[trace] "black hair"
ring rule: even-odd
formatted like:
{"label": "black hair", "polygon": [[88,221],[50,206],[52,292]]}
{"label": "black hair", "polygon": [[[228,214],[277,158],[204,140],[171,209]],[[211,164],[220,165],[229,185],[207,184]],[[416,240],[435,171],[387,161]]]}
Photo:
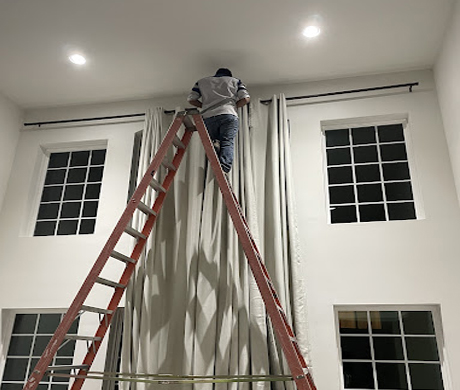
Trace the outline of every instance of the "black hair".
{"label": "black hair", "polygon": [[219,68],[216,72],[215,76],[227,76],[232,77],[232,73],[229,69],[225,68]]}

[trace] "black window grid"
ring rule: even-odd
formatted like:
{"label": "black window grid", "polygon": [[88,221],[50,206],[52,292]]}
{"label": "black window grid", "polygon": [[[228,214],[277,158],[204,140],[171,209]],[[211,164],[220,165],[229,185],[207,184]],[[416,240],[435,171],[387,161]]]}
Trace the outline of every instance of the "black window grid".
{"label": "black window grid", "polygon": [[[49,332],[43,332],[39,330],[39,324],[47,318],[59,318],[58,322],[54,321],[57,325],[62,319],[64,313],[37,313],[35,314],[17,314],[15,320],[16,322],[21,315],[24,318],[34,318],[34,323],[30,332],[13,332],[11,336],[10,346],[6,356],[5,367],[1,383],[0,390],[22,389],[44,350],[48,341],[54,334]],[[54,357],[50,365],[70,365],[72,364],[75,347],[75,340],[71,340],[65,342]],[[40,383],[40,389],[45,390],[63,390],[67,389],[70,382],[70,378],[49,377],[45,376]],[[14,338],[18,339],[22,338],[31,340],[28,354],[20,354],[14,353],[14,347],[12,344]],[[79,320],[78,318],[69,330],[68,334],[77,334]],[[39,341],[39,338],[44,338],[46,342]],[[62,371],[62,373],[71,373],[70,372]],[[17,377],[11,380],[11,376]],[[19,364],[26,361],[26,364]]]}
{"label": "black window grid", "polygon": [[[347,130],[348,134],[348,145],[330,146],[325,147],[326,151],[333,150],[348,150],[350,155],[350,163],[334,164],[329,164],[326,157],[327,177],[327,189],[352,186],[354,202],[346,202],[336,203],[331,201],[330,194],[328,190],[328,200],[330,211],[331,223],[372,222],[362,220],[360,210],[360,206],[372,206],[379,205],[383,206],[384,214],[384,221],[403,219],[416,219],[415,206],[409,162],[407,154],[405,159],[383,160],[381,150],[381,146],[402,145],[406,147],[404,132],[402,140],[381,142],[378,131],[379,124],[372,126],[366,126],[361,128],[372,128],[375,135],[375,142],[357,143],[353,143],[352,132],[353,129],[361,129],[358,127],[340,128],[341,131]],[[404,199],[396,199],[389,200],[387,197],[385,184],[400,184],[405,183],[410,185],[411,197]],[[380,185],[380,190],[382,195],[382,199],[378,201],[360,201],[358,198],[358,187],[365,185]],[[409,171],[408,178],[393,180],[385,180],[384,171],[384,167],[389,167],[393,164],[401,164],[399,163],[407,164]],[[352,174],[352,181],[343,183],[330,183],[329,168],[342,168],[350,166]],[[356,167],[368,167],[376,165],[378,166],[380,180],[368,181],[357,181]],[[389,206],[394,205],[410,204],[414,207],[414,216],[407,218],[390,218]],[[370,146],[374,146],[377,152],[377,160],[366,162],[356,162],[354,150]],[[350,206],[354,207],[355,220],[334,222],[332,213],[336,208]],[[336,131],[332,130],[325,130],[325,133]],[[397,124],[404,128],[403,124]],[[377,219],[374,221],[381,221]]]}
{"label": "black window grid", "polygon": [[[92,160],[95,152],[101,152],[105,153],[105,149],[96,150],[67,152],[68,156],[66,166],[54,167],[48,166],[46,173],[66,170],[62,183],[56,184],[46,184],[46,180],[43,187],[34,235],[39,236],[69,235],[94,233],[96,219],[103,174],[105,159],[100,163],[93,164]],[[89,152],[89,157],[87,163],[79,165],[71,166],[72,157],[72,153]],[[57,213],[55,218],[40,217],[40,213],[41,207],[48,205],[57,205]],[[72,182],[68,182],[69,172],[74,169],[86,169],[84,180]],[[51,188],[62,188],[59,199],[47,200],[43,200],[45,190]],[[63,208],[75,203],[80,203],[78,214],[77,216],[62,216]],[[66,194],[66,190],[78,186],[83,186],[81,195],[73,199],[65,199]],[[76,224],[74,232],[70,233],[59,233],[60,222],[67,223]],[[39,231],[39,223],[54,223],[54,228],[44,234]],[[93,168],[101,168],[100,180],[90,180],[90,175]],[[88,190],[95,186],[99,186],[97,197],[88,197]],[[96,210],[89,216],[84,216],[84,207],[91,207]]]}
{"label": "black window grid", "polygon": [[[404,370],[406,381],[404,388],[408,390],[420,390],[418,386],[413,384],[418,380],[412,372],[412,366],[417,365],[427,368],[438,368],[441,373],[441,364],[440,350],[437,344],[438,336],[435,329],[432,333],[414,334],[405,332],[403,323],[402,312],[409,312],[405,310],[390,310],[397,313],[399,324],[399,332],[375,334],[372,327],[371,313],[381,313],[386,311],[370,310],[359,310],[366,313],[367,329],[367,333],[342,333],[339,325],[340,346],[342,367],[342,371],[345,389],[354,389],[355,387],[351,386],[347,386],[347,374],[345,370],[346,363],[364,363],[371,364],[372,368],[373,387],[367,386],[364,388],[371,389],[388,389],[379,382],[378,366],[391,365],[404,365]],[[437,360],[427,360],[409,359],[407,339],[432,339],[437,349]],[[374,344],[376,339],[384,339],[392,338],[401,340],[402,352],[402,358],[398,359],[377,359]],[[362,359],[344,358],[342,348],[343,338],[354,339],[369,339],[370,358]],[[438,388],[433,390],[444,390],[444,379],[441,374],[441,379],[438,383]],[[433,313],[430,311],[430,317],[433,318]],[[341,310],[338,314],[340,318],[340,313],[346,310]],[[355,375],[362,375],[359,372]],[[436,381],[437,378],[432,378]],[[422,312],[429,312],[425,310]]]}

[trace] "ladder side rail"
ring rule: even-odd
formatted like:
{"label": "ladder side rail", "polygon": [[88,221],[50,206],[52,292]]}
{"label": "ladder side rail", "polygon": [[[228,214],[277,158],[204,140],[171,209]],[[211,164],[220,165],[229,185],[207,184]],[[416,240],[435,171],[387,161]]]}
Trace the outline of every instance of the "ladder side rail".
{"label": "ladder side rail", "polygon": [[[91,366],[101,345],[115,312],[122,298],[124,292],[124,288],[117,288],[108,306],[108,310],[112,310],[114,314],[106,314],[102,317],[98,328],[95,335],[102,339],[92,342],[84,359],[82,364],[89,367],[86,369],[80,369],[77,377],[69,390],[80,390],[86,378],[87,372]],[[164,202],[164,200],[177,172],[177,170],[169,170],[162,184],[166,191],[159,194],[154,203],[153,208],[156,213],[155,215],[150,215],[145,224],[142,233],[148,237],[152,230]],[[181,141],[184,144],[185,148],[178,149],[175,156],[172,161],[173,165],[178,168],[189,144],[193,133],[192,131],[186,131]],[[127,285],[136,267],[136,263],[128,263],[119,281],[120,284]],[[137,261],[144,250],[147,239],[140,238],[134,248],[130,257]]]}
{"label": "ladder side rail", "polygon": [[193,114],[192,116],[201,139],[207,156],[209,160],[230,215],[232,219],[243,249],[247,258],[260,292],[265,303],[266,309],[270,317],[279,342],[283,350],[294,380],[299,390],[315,390],[316,388],[308,375],[304,371],[303,364],[294,348],[282,317],[279,311],[274,299],[270,299],[272,292],[257,257],[259,251],[254,249],[254,245],[245,226],[245,222],[241,217],[240,212],[233,196],[233,192],[230,187],[224,175],[202,118],[200,114]]}
{"label": "ladder side rail", "polygon": [[111,253],[124,231],[139,203],[150,183],[153,175],[158,169],[184,119],[184,115],[176,115],[153,160],[136,190],[132,196],[126,208],[105,245],[79,291],[48,344],[29,378],[26,383],[23,390],[35,390],[43,377],[51,361],[80,310],[82,305],[95,283],[97,278],[105,265]]}

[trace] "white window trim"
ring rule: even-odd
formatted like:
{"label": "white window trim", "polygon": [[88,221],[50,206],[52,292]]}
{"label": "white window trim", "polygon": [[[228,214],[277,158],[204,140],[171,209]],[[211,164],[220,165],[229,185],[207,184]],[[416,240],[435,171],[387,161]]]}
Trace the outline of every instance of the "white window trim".
{"label": "white window trim", "polygon": [[[33,235],[37,218],[40,201],[45,181],[49,157],[51,153],[70,152],[88,150],[107,149],[108,153],[108,139],[95,140],[71,142],[62,143],[46,144],[41,145],[38,154],[32,179],[30,185],[28,199],[28,207],[20,234],[23,237],[46,238],[58,236],[35,236]],[[73,235],[67,235],[64,237],[76,237]]]}
{"label": "white window trim", "polygon": [[431,311],[432,315],[439,355],[444,386],[444,390],[452,390],[453,388],[446,354],[442,321],[441,309],[440,305],[434,304],[419,304],[421,305],[405,304],[380,304],[372,305],[365,304],[361,305],[334,305],[334,315],[336,338],[337,351],[338,355],[337,356],[339,364],[340,379],[340,389],[347,390],[355,390],[353,389],[346,389],[343,377],[343,367],[341,346],[340,339],[340,331],[338,313],[340,311]]}
{"label": "white window trim", "polygon": [[[408,114],[391,114],[387,115],[383,115],[364,117],[321,121],[321,144],[323,163],[323,186],[326,199],[325,205],[328,225],[357,225],[373,223],[397,223],[418,221],[426,219],[417,171],[417,166],[413,146],[410,123]],[[410,177],[410,181],[412,185],[413,199],[415,207],[416,219],[404,220],[395,220],[342,223],[332,224],[331,219],[327,164],[325,132],[329,130],[338,130],[346,128],[372,126],[389,125],[391,124],[403,124],[403,130],[407,154],[407,160],[409,167]],[[353,176],[355,175],[353,169]],[[356,202],[357,205],[361,203]]]}
{"label": "white window trim", "polygon": [[0,356],[0,382],[3,377],[7,356],[9,348],[9,344],[13,333],[14,324],[15,320],[17,314],[63,314],[67,312],[67,308],[25,308],[21,309],[1,309],[1,333]]}

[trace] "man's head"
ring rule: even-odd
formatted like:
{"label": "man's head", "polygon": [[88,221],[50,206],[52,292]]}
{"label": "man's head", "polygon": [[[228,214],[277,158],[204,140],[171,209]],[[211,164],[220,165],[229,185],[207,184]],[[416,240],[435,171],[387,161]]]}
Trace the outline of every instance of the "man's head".
{"label": "man's head", "polygon": [[227,76],[232,77],[232,73],[229,69],[225,68],[219,68],[216,73],[215,76],[216,77],[223,76]]}

